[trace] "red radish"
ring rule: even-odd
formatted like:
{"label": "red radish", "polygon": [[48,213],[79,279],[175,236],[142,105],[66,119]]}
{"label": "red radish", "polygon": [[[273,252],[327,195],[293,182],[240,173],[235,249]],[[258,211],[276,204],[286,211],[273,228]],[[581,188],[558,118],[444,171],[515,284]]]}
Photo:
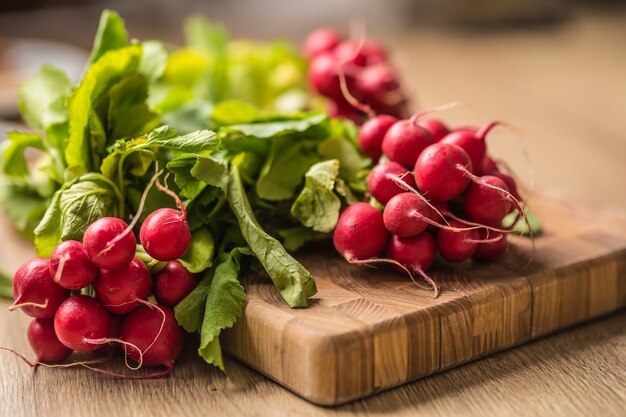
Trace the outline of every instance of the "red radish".
{"label": "red radish", "polygon": [[120,339],[131,345],[135,346],[144,353],[141,359],[139,350],[126,346],[127,357],[138,363],[142,359],[142,363],[148,366],[165,365],[170,371],[174,362],[178,357],[182,350],[184,340],[182,330],[178,325],[171,309],[167,307],[152,307],[143,305],[125,318],[122,324],[120,332]]}
{"label": "red radish", "polygon": [[324,27],[315,30],[308,35],[304,44],[304,50],[307,57],[311,59],[323,53],[332,51],[341,42],[341,36],[335,29]]}
{"label": "red radish", "polygon": [[436,142],[440,141],[444,137],[450,133],[450,131],[444,123],[438,119],[430,118],[417,120],[416,122],[417,124],[430,132]]}
{"label": "red radish", "polygon": [[88,258],[97,266],[104,269],[114,270],[126,267],[134,257],[136,249],[136,239],[132,231],[128,230],[128,224],[119,218],[111,217],[104,217],[91,224],[87,229],[83,237],[83,248]]}
{"label": "red radish", "polygon": [[404,108],[395,106],[395,104],[401,104],[406,100],[400,91],[400,86],[395,72],[392,67],[386,64],[376,65],[377,66],[365,67],[355,75],[354,87],[349,90],[355,91],[355,95],[370,105],[380,113],[389,114],[395,116],[403,116]]}
{"label": "red radish", "polygon": [[499,122],[495,121],[494,122],[490,122],[475,132],[467,130],[455,131],[444,137],[441,141],[443,143],[453,144],[462,148],[470,157],[475,175],[482,175],[480,171],[482,167],[482,161],[486,154],[486,146],[485,137],[491,129],[499,124]]}
{"label": "red radish", "polygon": [[382,63],[387,60],[387,56],[382,46],[375,42],[370,40],[362,42],[347,40],[340,43],[334,50],[334,54],[338,62],[343,63],[348,63],[360,66],[370,66]]}
{"label": "red radish", "polygon": [[422,233],[418,235],[407,237],[392,236],[387,246],[387,255],[391,258],[401,263],[411,270],[416,271],[420,269],[424,271],[428,270],[434,261],[435,257],[435,242],[432,236],[428,233]]}
{"label": "red radish", "polygon": [[106,270],[102,270],[99,277],[95,282],[94,287],[98,301],[110,312],[116,314],[127,314],[136,309],[140,304],[140,300],[147,299],[150,293],[151,285],[150,273],[145,264],[136,256],[126,268],[114,271]]}
{"label": "red radish", "polygon": [[509,191],[504,181],[499,178],[492,176],[483,176],[476,182],[472,182],[463,196],[463,207],[469,219],[474,222],[488,226],[501,227],[502,219],[513,210],[514,206],[508,193]]}
{"label": "red radish", "polygon": [[140,230],[140,241],[145,251],[153,258],[160,261],[171,261],[180,258],[187,250],[191,242],[191,233],[182,204],[180,204],[181,212],[170,208],[164,208],[158,209],[151,213],[144,221]]}
{"label": "red radish", "polygon": [[472,257],[473,260],[480,262],[489,262],[494,260],[501,256],[506,250],[508,246],[507,234],[491,231],[487,232],[487,229],[480,229],[479,233],[480,235],[478,239],[484,242],[479,243],[476,251]]}
{"label": "red radish", "polygon": [[118,340],[123,316],[115,315],[110,315],[111,319],[111,337],[112,341],[108,343],[102,345],[93,352],[96,354],[102,356],[107,356],[111,355],[117,351],[120,347],[119,338]]}
{"label": "red radish", "polygon": [[[478,245],[479,233],[477,229],[471,229],[469,230],[441,230],[437,233],[436,242],[437,249],[442,257],[449,262],[461,262],[467,260],[476,252]],[[455,220],[449,222],[452,227],[461,229],[469,227],[465,224]]]}
{"label": "red radish", "polygon": [[9,308],[10,311],[20,307],[28,316],[43,319],[52,318],[61,304],[69,297],[70,292],[55,283],[50,273],[49,260],[45,258],[35,258],[28,261],[19,267],[14,276],[12,285],[13,289],[14,302]]}
{"label": "red radish", "polygon": [[419,234],[427,228],[428,224],[423,219],[433,219],[436,215],[432,208],[419,196],[411,192],[405,192],[394,196],[385,206],[383,216],[385,226],[390,233],[400,237],[406,237]]}
{"label": "red radish", "polygon": [[95,350],[104,344],[110,342],[109,338],[112,334],[111,318],[105,309],[93,298],[83,295],[76,295],[71,297],[61,304],[54,318],[54,329],[57,336],[62,344],[71,349],[81,352],[87,352]]}
{"label": "red radish", "polygon": [[[433,238],[428,232],[424,232],[415,236],[405,237],[392,236],[387,246],[386,252],[388,257],[404,266],[412,272],[418,273],[431,285],[435,292],[435,299],[439,293],[439,286],[424,272],[429,269],[435,258],[435,243]],[[402,273],[403,271],[396,266],[393,268]]]}
{"label": "red radish", "polygon": [[52,253],[49,266],[51,274],[55,282],[66,289],[77,290],[84,288],[91,284],[96,278],[98,273],[98,269],[88,258],[83,249],[82,243],[74,240],[70,240],[59,243]]}
{"label": "red radish", "polygon": [[416,162],[414,170],[415,180],[418,188],[429,200],[444,201],[450,200],[458,196],[466,189],[470,179],[463,170],[457,166],[464,167],[471,171],[472,165],[470,158],[459,146],[439,142],[429,146],[421,153]]}
{"label": "red radish", "polygon": [[169,262],[164,268],[155,275],[154,280],[154,294],[157,301],[160,305],[164,305],[172,308],[178,304],[183,299],[195,288],[197,283],[195,277],[179,262]]}
{"label": "red radish", "polygon": [[427,130],[420,126],[418,126],[410,120],[400,120],[390,127],[384,137],[382,144],[382,151],[390,160],[400,164],[409,170],[413,168],[418,157],[425,148],[435,143],[433,135]]}
{"label": "red radish", "polygon": [[371,158],[374,162],[378,160],[382,154],[382,142],[385,134],[389,129],[397,120],[395,117],[387,115],[378,115],[366,121],[360,128],[358,139],[359,145],[364,154]]}
{"label": "red radish", "polygon": [[488,155],[485,155],[482,160],[481,165],[480,172],[484,175],[492,175],[497,172],[499,172],[498,168],[496,164],[492,158]]}
{"label": "red radish", "polygon": [[368,188],[374,198],[379,202],[384,205],[394,196],[407,190],[398,185],[394,178],[400,177],[410,187],[415,188],[415,182],[410,172],[401,165],[395,162],[385,162],[374,167],[370,173],[368,179]]}
{"label": "red radish", "polygon": [[327,112],[329,117],[334,118],[343,118],[348,119],[352,121],[357,124],[361,124],[366,117],[364,113],[360,111],[347,101],[344,99],[342,99],[337,101],[329,100],[327,104]]}
{"label": "red radish", "polygon": [[347,207],[340,216],[333,234],[333,242],[336,249],[344,258],[350,262],[356,260],[364,260],[376,257],[384,251],[387,240],[388,234],[383,221],[383,216],[378,210],[366,203],[356,203]]}
{"label": "red radish", "polygon": [[[314,90],[320,94],[335,100],[343,100],[344,96],[341,88],[339,72],[340,68],[344,68],[336,59],[332,54],[325,53],[319,55],[311,62],[308,75],[310,83]],[[344,71],[347,87],[352,92],[353,77]]]}
{"label": "red radish", "polygon": [[37,362],[49,363],[62,361],[68,357],[72,352],[72,350],[63,345],[56,336],[54,328],[54,319],[34,319],[29,325],[27,331],[28,340],[37,358]]}
{"label": "red radish", "polygon": [[501,179],[505,183],[507,187],[509,192],[518,200],[522,200],[517,188],[517,185],[513,177],[504,173],[498,171],[494,171],[490,175]]}

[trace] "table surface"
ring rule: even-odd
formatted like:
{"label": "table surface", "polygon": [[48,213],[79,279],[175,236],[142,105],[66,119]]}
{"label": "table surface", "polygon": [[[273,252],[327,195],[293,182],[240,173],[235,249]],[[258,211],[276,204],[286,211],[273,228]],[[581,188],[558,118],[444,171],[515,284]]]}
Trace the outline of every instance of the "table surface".
{"label": "table surface", "polygon": [[[502,416],[509,415],[592,416],[623,416],[626,402],[626,313],[622,312],[351,404],[332,409],[314,406],[234,360],[227,360],[227,376],[201,362],[189,346],[171,378],[147,381],[123,381],[97,376],[84,369],[40,369],[34,372],[7,352],[0,353],[0,416],[96,416],[148,415],[152,416],[235,415],[309,416],[338,415]],[[524,141],[502,131],[489,142],[495,154],[506,158],[526,178],[541,178],[541,186],[568,195],[622,208],[626,207],[626,163],[626,119],[623,114],[626,103],[626,51],[623,47],[626,32],[625,13],[588,15],[556,28],[528,32],[512,31],[489,36],[417,31],[387,35],[409,84],[415,86],[422,107],[460,100],[473,105],[452,110],[445,117],[462,122],[499,118],[524,127]],[[3,301],[0,306],[0,346],[10,346],[21,352],[30,352],[24,332],[29,319],[20,313],[9,313]],[[0,221],[0,266],[11,271],[29,255],[29,246],[12,234],[7,224]],[[530,154],[531,165],[523,155],[525,148]]]}

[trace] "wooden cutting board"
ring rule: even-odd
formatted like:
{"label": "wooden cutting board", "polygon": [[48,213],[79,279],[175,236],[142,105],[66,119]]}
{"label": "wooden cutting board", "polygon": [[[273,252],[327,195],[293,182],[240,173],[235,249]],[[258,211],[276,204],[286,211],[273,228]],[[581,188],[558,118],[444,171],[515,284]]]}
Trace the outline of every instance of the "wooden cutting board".
{"label": "wooden cutting board", "polygon": [[484,264],[440,265],[429,271],[443,289],[439,298],[433,299],[431,291],[419,288],[405,277],[387,270],[348,265],[332,251],[303,254],[298,258],[313,272],[319,290],[308,309],[288,309],[267,277],[259,276],[246,280],[248,299],[243,318],[222,338],[225,351],[301,396],[317,404],[335,405],[366,396],[464,363],[610,312],[626,307],[626,219],[623,213],[594,209],[554,199],[534,197],[533,207],[544,222],[544,234],[536,240],[536,250],[531,262],[532,250],[528,239],[516,238],[506,255],[496,263]]}

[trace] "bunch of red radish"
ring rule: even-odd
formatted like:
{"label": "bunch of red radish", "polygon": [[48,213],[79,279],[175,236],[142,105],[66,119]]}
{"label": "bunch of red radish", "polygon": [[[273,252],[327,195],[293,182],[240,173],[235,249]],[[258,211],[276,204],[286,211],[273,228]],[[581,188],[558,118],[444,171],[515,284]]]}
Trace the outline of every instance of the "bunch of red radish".
{"label": "bunch of red radish", "polygon": [[[433,286],[438,294],[438,288],[426,273],[433,263],[437,252],[447,262],[461,262],[471,259],[482,262],[493,261],[506,251],[508,229],[502,227],[503,218],[516,209],[523,213],[515,182],[511,176],[501,172],[487,152],[485,137],[498,122],[491,122],[480,128],[463,127],[451,131],[438,119],[420,119],[426,112],[421,112],[406,120],[399,120],[389,115],[379,115],[364,122],[359,133],[359,144],[363,152],[375,161],[381,160],[372,170],[368,178],[368,191],[384,208],[383,213],[368,203],[352,204],[344,210],[338,221],[333,238],[336,250],[351,263],[387,262],[394,264],[394,268],[421,275]],[[385,252],[387,258],[379,258]]]}
{"label": "bunch of red radish", "polygon": [[[179,211],[168,208],[157,209],[144,220],[140,230],[140,240],[145,252],[161,264],[153,276],[145,263],[136,256],[137,241],[130,225],[117,217],[107,217],[97,220],[86,229],[82,241],[68,240],[58,244],[49,258],[35,258],[28,261],[16,271],[13,282],[14,302],[10,309],[21,308],[26,314],[35,318],[28,327],[28,339],[37,357],[36,365],[63,361],[73,352],[94,352],[110,356],[117,346],[122,346],[126,356],[138,364],[136,369],[142,366],[165,366],[166,370],[144,376],[127,376],[133,378],[162,376],[169,373],[183,346],[183,334],[171,309],[196,287],[196,278],[177,260],[185,253],[191,243],[191,235],[182,203]],[[147,301],[152,293],[157,303]],[[114,374],[108,371],[90,368],[100,372]]]}
{"label": "bunch of red radish", "polygon": [[308,74],[311,87],[318,93],[330,99],[328,111],[330,117],[344,117],[358,122],[363,120],[367,113],[388,114],[397,117],[406,117],[408,99],[400,86],[396,72],[388,60],[388,55],[383,46],[373,40],[364,40],[360,42],[352,40],[343,40],[340,34],[332,28],[320,28],[310,33],[305,41],[304,50],[307,57],[311,60]]}

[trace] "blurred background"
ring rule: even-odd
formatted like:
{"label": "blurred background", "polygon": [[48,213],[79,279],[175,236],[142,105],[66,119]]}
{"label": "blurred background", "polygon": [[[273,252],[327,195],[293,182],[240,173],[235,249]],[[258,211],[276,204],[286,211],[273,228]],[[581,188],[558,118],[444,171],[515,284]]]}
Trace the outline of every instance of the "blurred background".
{"label": "blurred background", "polygon": [[214,21],[221,21],[235,38],[284,39],[299,45],[310,30],[320,26],[333,26],[348,34],[350,23],[359,18],[367,23],[367,35],[386,43],[409,91],[415,108],[426,108],[456,100],[465,104],[440,115],[448,123],[480,125],[491,119],[505,120],[517,128],[518,134],[502,128],[488,140],[493,153],[509,161],[526,184],[552,192],[595,201],[604,205],[626,207],[626,116],[626,3],[619,1],[524,0],[361,0],[334,1],[228,0],[0,0],[0,117],[5,130],[20,122],[17,110],[17,84],[35,72],[41,63],[48,62],[64,70],[76,80],[80,76],[103,8],[115,9],[124,18],[131,36],[142,39],[157,38],[172,44],[183,43],[182,23],[189,15],[200,13]]}

